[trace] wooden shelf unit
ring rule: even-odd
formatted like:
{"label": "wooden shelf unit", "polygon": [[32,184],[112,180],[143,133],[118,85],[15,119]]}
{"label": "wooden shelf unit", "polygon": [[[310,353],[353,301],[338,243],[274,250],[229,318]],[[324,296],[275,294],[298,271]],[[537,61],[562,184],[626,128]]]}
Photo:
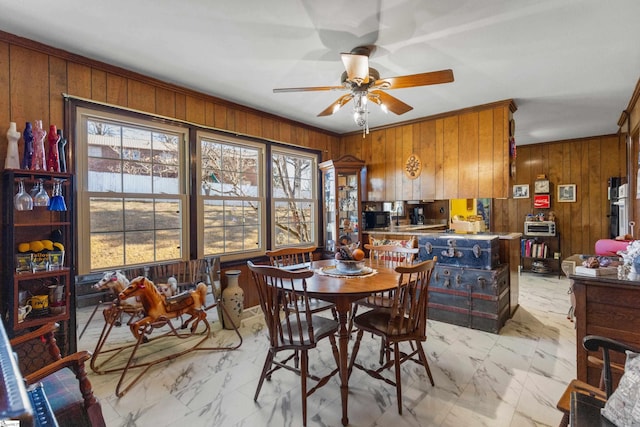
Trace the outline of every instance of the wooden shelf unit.
{"label": "wooden shelf unit", "polygon": [[[76,352],[75,326],[75,294],[73,261],[74,257],[73,249],[75,245],[73,216],[74,212],[74,178],[72,174],[40,171],[6,169],[3,174],[3,214],[2,229],[3,271],[4,279],[0,292],[1,311],[9,338],[51,321],[59,323],[58,344],[64,355]],[[38,240],[51,240],[51,234],[56,230],[61,230],[61,242],[64,246],[64,263],[61,269],[16,272],[16,256],[19,243],[26,243]],[[54,179],[62,180],[62,191],[67,211],[49,211],[47,207],[34,206],[33,210],[19,211],[15,209],[14,199],[20,179],[24,181],[25,191],[29,192],[35,183],[42,179],[47,192],[51,198]],[[49,306],[48,312],[40,313],[33,311],[21,322],[18,318],[18,307],[24,304],[20,297],[35,295],[50,295],[52,285],[63,286],[64,308]]]}
{"label": "wooden shelf unit", "polygon": [[[534,236],[523,234],[521,241],[520,265],[521,271],[526,271],[533,272],[537,274],[557,274],[560,279],[562,272],[561,266],[562,260],[560,244],[560,233],[557,233],[553,236]],[[532,242],[532,245],[543,245],[547,248],[546,252],[539,252],[532,250],[531,252],[527,251],[527,242]],[[537,271],[533,268],[533,262],[539,261],[550,267],[550,270],[545,272]],[[535,247],[540,249],[540,246]]]}

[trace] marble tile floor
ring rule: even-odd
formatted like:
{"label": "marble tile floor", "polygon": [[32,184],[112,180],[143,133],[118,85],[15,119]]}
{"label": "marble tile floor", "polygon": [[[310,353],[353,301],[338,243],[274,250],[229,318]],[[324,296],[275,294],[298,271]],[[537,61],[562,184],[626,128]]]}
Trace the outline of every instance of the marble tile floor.
{"label": "marble tile floor", "polygon": [[[429,320],[427,341],[424,345],[435,381],[435,387],[430,386],[423,368],[413,363],[404,364],[402,376],[403,398],[403,416],[398,415],[394,388],[357,370],[350,378],[349,416],[350,426],[557,426],[562,416],[554,407],[566,385],[575,375],[575,325],[567,320],[569,279],[523,273],[520,279],[520,307],[498,335]],[[257,403],[252,400],[267,349],[266,332],[261,312],[256,307],[245,310],[241,331],[245,342],[237,351],[194,352],[153,367],[121,398],[116,397],[115,390],[120,373],[98,374],[86,367],[96,395],[100,400],[108,427],[176,426],[302,426],[298,376],[280,369],[263,387]],[[338,381],[336,377],[308,399],[308,426],[341,427],[341,411]],[[327,340],[317,349],[310,352],[310,370],[323,373],[335,366]],[[221,330],[214,309],[208,314],[214,332],[205,345],[233,344],[235,336],[232,331]],[[93,351],[103,324],[101,316],[96,315],[79,343],[78,348]],[[368,364],[377,365],[379,342],[366,334],[358,358]],[[106,346],[133,340],[127,327],[113,329]],[[78,310],[78,328],[83,327],[93,308],[89,307]]]}

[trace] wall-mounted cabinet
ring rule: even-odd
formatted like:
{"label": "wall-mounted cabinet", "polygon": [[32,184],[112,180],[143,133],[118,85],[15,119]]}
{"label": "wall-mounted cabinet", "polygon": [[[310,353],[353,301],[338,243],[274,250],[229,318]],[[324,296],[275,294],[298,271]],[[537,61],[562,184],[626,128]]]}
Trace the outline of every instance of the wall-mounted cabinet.
{"label": "wall-mounted cabinet", "polygon": [[[2,314],[9,336],[16,336],[21,330],[33,328],[52,321],[60,323],[61,338],[59,344],[64,353],[75,351],[75,311],[73,259],[73,178],[72,174],[22,170],[5,170],[3,177],[3,220],[2,227],[3,269],[4,279],[1,290]],[[36,205],[29,209],[23,209],[35,201]],[[43,203],[44,196],[49,198],[48,203]],[[29,196],[33,202],[28,203]]]}
{"label": "wall-mounted cabinet", "polygon": [[364,162],[352,156],[344,156],[336,160],[329,160],[319,165],[322,172],[323,198],[324,207],[323,212],[323,239],[324,251],[328,254],[334,253],[336,244],[341,235],[346,235],[354,242],[361,241],[362,209],[361,205],[366,179],[366,170]]}

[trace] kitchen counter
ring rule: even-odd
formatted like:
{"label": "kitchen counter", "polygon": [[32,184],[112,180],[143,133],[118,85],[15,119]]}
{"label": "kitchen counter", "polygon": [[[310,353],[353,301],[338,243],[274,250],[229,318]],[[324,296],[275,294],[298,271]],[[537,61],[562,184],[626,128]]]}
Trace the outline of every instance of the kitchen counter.
{"label": "kitchen counter", "polygon": [[447,228],[447,224],[426,224],[424,225],[408,225],[392,226],[388,227],[371,229],[362,231],[365,233],[371,234],[378,233],[400,233],[405,234],[408,232],[421,232],[442,230],[443,231]]}
{"label": "kitchen counter", "polygon": [[479,236],[489,236],[489,238],[496,236],[502,240],[518,240],[522,237],[522,233],[516,232],[478,232],[458,233],[446,232],[446,224],[433,224],[429,225],[403,225],[372,229],[363,231],[364,234],[374,235],[383,235],[393,239],[395,235],[407,236],[408,234],[413,235],[426,235],[449,236],[456,238],[478,238],[483,239]]}

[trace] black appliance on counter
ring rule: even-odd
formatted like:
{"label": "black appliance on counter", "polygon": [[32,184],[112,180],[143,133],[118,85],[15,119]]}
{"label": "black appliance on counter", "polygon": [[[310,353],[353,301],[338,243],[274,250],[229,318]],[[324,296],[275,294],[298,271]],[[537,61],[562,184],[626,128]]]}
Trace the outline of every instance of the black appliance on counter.
{"label": "black appliance on counter", "polygon": [[416,225],[424,225],[425,223],[424,209],[421,207],[416,207],[412,209],[413,212],[409,215],[411,224]]}
{"label": "black appliance on counter", "polygon": [[390,226],[390,212],[386,211],[363,211],[364,230],[380,228],[386,228]]}

